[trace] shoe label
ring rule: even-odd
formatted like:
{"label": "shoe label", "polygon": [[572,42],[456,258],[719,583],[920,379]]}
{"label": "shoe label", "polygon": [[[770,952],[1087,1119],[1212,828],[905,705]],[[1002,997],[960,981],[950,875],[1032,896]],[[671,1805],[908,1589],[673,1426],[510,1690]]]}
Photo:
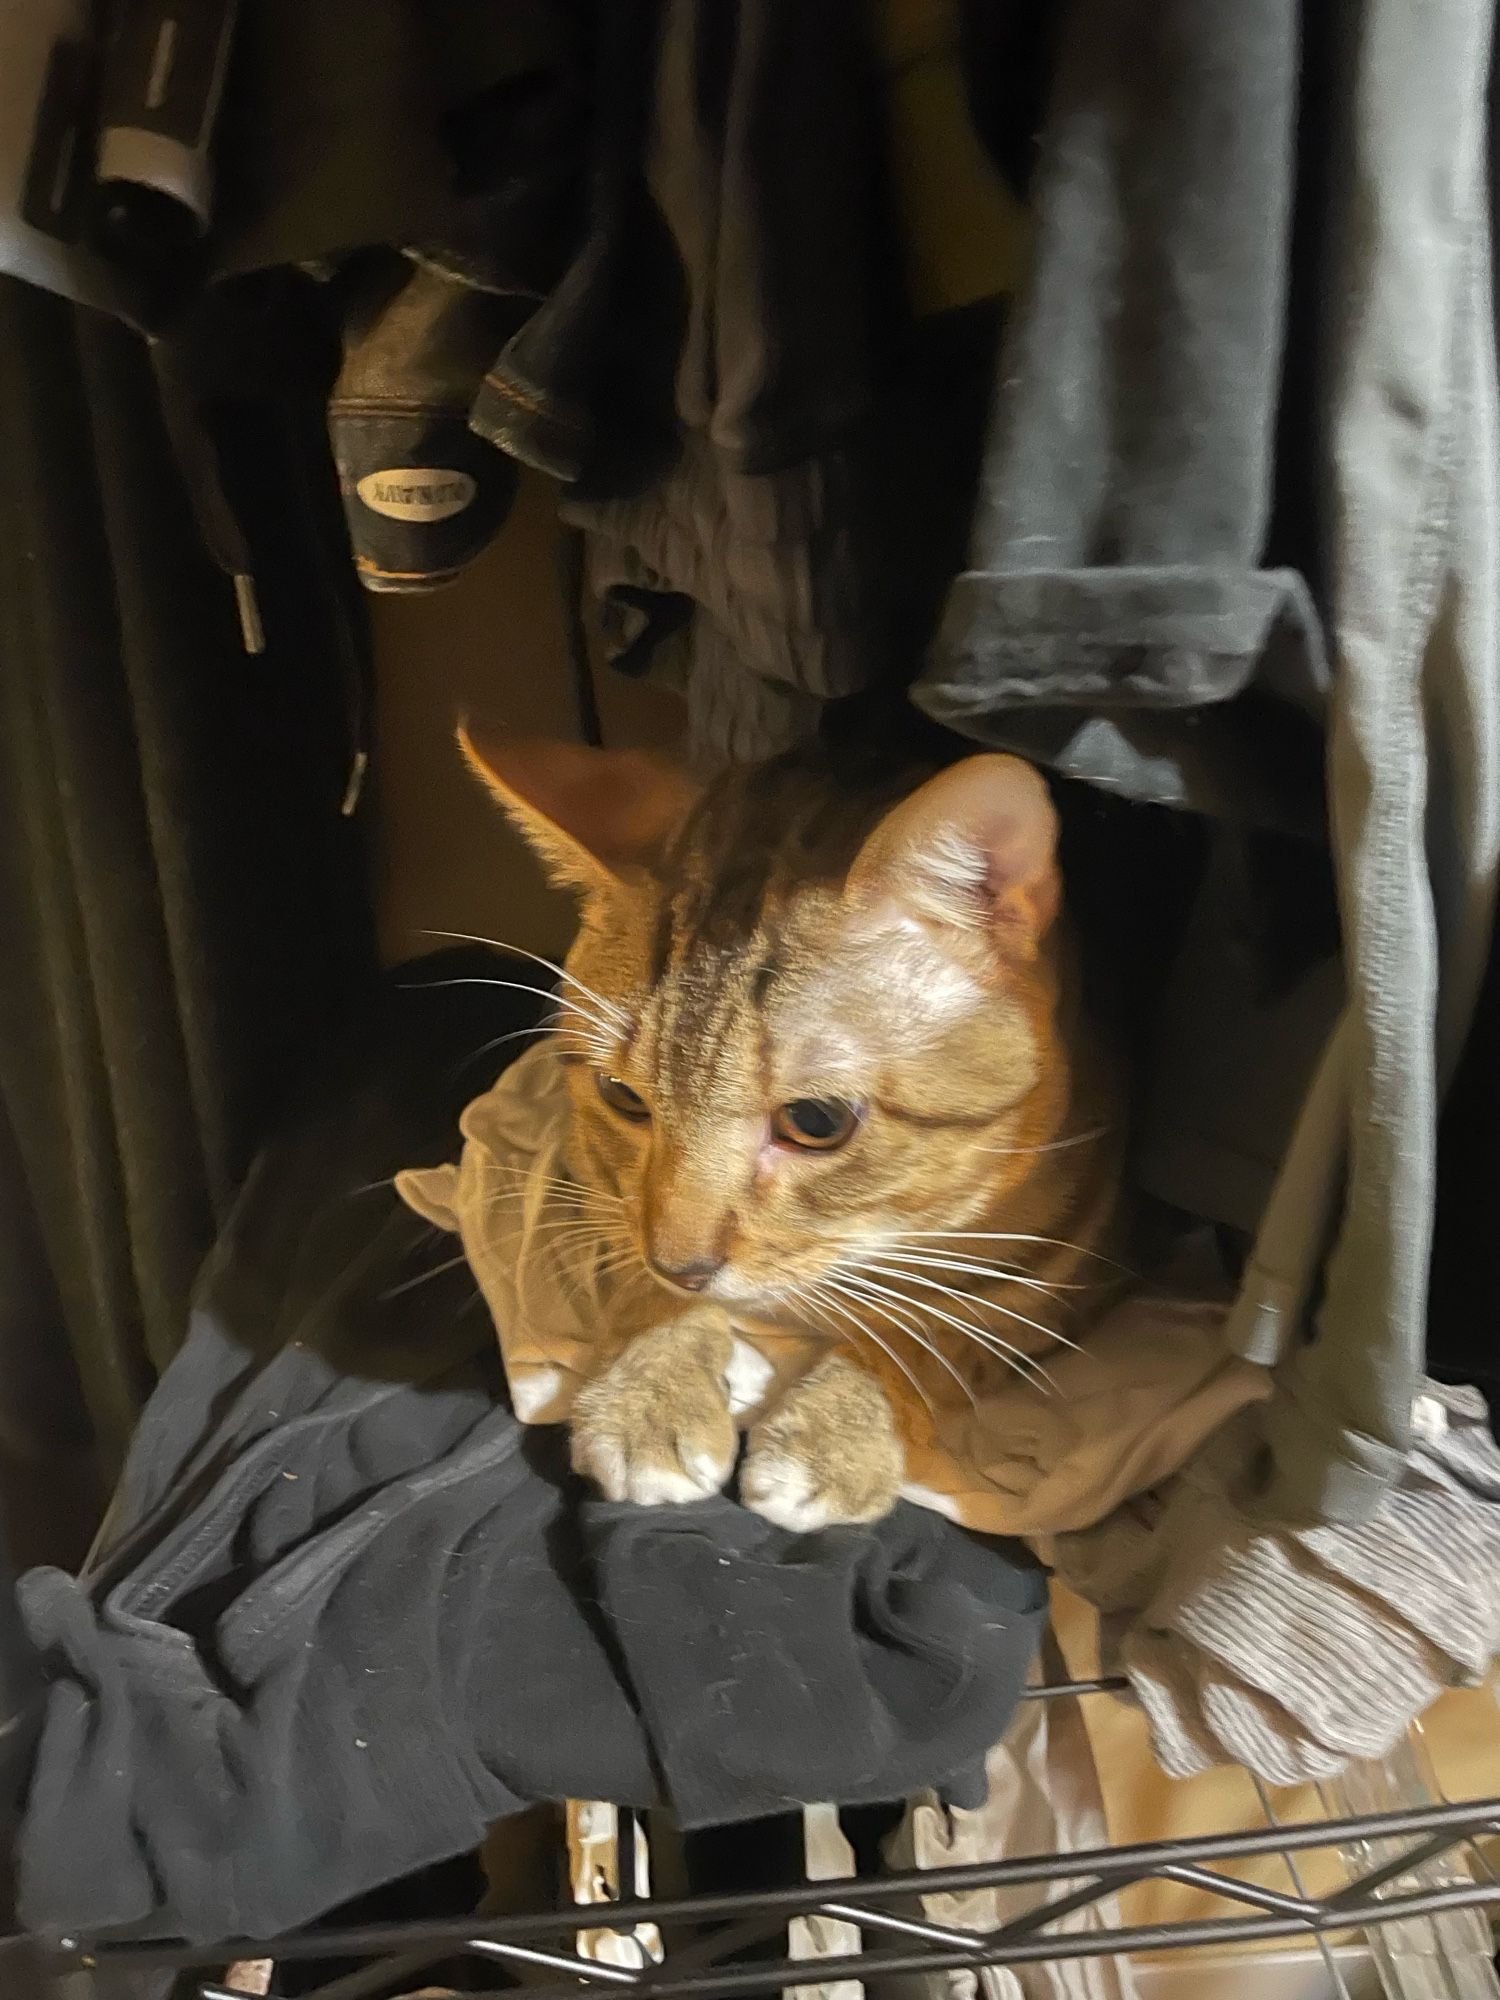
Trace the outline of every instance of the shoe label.
{"label": "shoe label", "polygon": [[366,507],[383,516],[408,523],[428,523],[446,520],[466,510],[477,494],[476,482],[469,474],[455,470],[412,468],[394,468],[370,473],[357,482],[356,491]]}

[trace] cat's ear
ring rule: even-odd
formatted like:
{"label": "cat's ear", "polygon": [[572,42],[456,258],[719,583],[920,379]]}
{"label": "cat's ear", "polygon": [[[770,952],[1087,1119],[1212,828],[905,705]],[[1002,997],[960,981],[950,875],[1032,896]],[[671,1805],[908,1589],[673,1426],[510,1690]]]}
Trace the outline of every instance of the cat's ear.
{"label": "cat's ear", "polygon": [[450,1162],[428,1169],[404,1169],[395,1175],[393,1184],[397,1194],[417,1214],[442,1229],[454,1232],[459,1228],[457,1199],[459,1168]]}
{"label": "cat's ear", "polygon": [[1060,909],[1061,885],[1057,862],[1057,818],[1046,783],[1033,767],[1009,755],[985,754],[967,758],[930,779],[888,813],[868,837],[851,870],[846,893],[853,907],[876,918],[905,917],[987,940],[1009,959],[1032,959]]}
{"label": "cat's ear", "polygon": [[467,764],[486,784],[558,883],[590,893],[616,885],[624,871],[646,863],[685,816],[697,796],[697,788],[684,771],[654,753],[632,750],[611,751],[559,741],[508,735],[466,723],[458,730],[458,743]]}

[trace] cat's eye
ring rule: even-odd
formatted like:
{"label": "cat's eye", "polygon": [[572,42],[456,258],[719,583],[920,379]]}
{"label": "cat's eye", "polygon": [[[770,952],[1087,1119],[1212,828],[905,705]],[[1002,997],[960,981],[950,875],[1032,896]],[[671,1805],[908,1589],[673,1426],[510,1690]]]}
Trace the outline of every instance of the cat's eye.
{"label": "cat's eye", "polygon": [[858,1129],[861,1119],[859,1108],[846,1100],[835,1098],[802,1098],[780,1105],[772,1115],[772,1133],[780,1143],[809,1151],[833,1151],[845,1145]]}
{"label": "cat's eye", "polygon": [[641,1096],[621,1079],[601,1071],[596,1078],[598,1092],[603,1101],[624,1118],[633,1122],[644,1122],[650,1118],[649,1108]]}

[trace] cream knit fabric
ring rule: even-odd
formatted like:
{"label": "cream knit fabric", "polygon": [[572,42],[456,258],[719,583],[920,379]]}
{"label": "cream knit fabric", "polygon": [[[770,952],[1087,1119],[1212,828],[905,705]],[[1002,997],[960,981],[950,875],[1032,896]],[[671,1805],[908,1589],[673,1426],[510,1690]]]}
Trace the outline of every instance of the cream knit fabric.
{"label": "cream knit fabric", "polygon": [[1092,1529],[1059,1536],[1048,1551],[1062,1579],[1100,1610],[1106,1669],[1123,1670],[1148,1718],[1158,1759],[1171,1775],[1188,1775],[1219,1764],[1241,1763],[1271,1783],[1288,1785],[1335,1774],[1353,1759],[1382,1757],[1444,1688],[1482,1680],[1500,1646],[1500,1460],[1477,1392],[1429,1384],[1416,1412],[1417,1440],[1397,1485],[1367,1522],[1299,1527],[1268,1525],[1237,1503],[1247,1489],[1257,1443],[1253,1423],[1234,1424],[1159,1493],[1123,1506]]}

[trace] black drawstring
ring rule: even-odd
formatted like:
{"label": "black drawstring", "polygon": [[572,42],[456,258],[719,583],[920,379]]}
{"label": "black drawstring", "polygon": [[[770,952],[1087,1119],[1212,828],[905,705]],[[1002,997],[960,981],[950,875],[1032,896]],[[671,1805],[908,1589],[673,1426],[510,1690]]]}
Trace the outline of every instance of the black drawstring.
{"label": "black drawstring", "polygon": [[597,746],[602,745],[603,738],[584,613],[584,537],[581,529],[565,526],[561,530],[558,551],[558,573],[566,643],[574,695],[576,719],[580,741]]}
{"label": "black drawstring", "polygon": [[217,446],[205,419],[199,399],[177,367],[171,342],[158,338],[148,343],[158,383],[161,411],[170,444],[184,482],[193,515],[207,553],[232,583],[245,653],[258,656],[266,648],[247,540],[223,486]]}

